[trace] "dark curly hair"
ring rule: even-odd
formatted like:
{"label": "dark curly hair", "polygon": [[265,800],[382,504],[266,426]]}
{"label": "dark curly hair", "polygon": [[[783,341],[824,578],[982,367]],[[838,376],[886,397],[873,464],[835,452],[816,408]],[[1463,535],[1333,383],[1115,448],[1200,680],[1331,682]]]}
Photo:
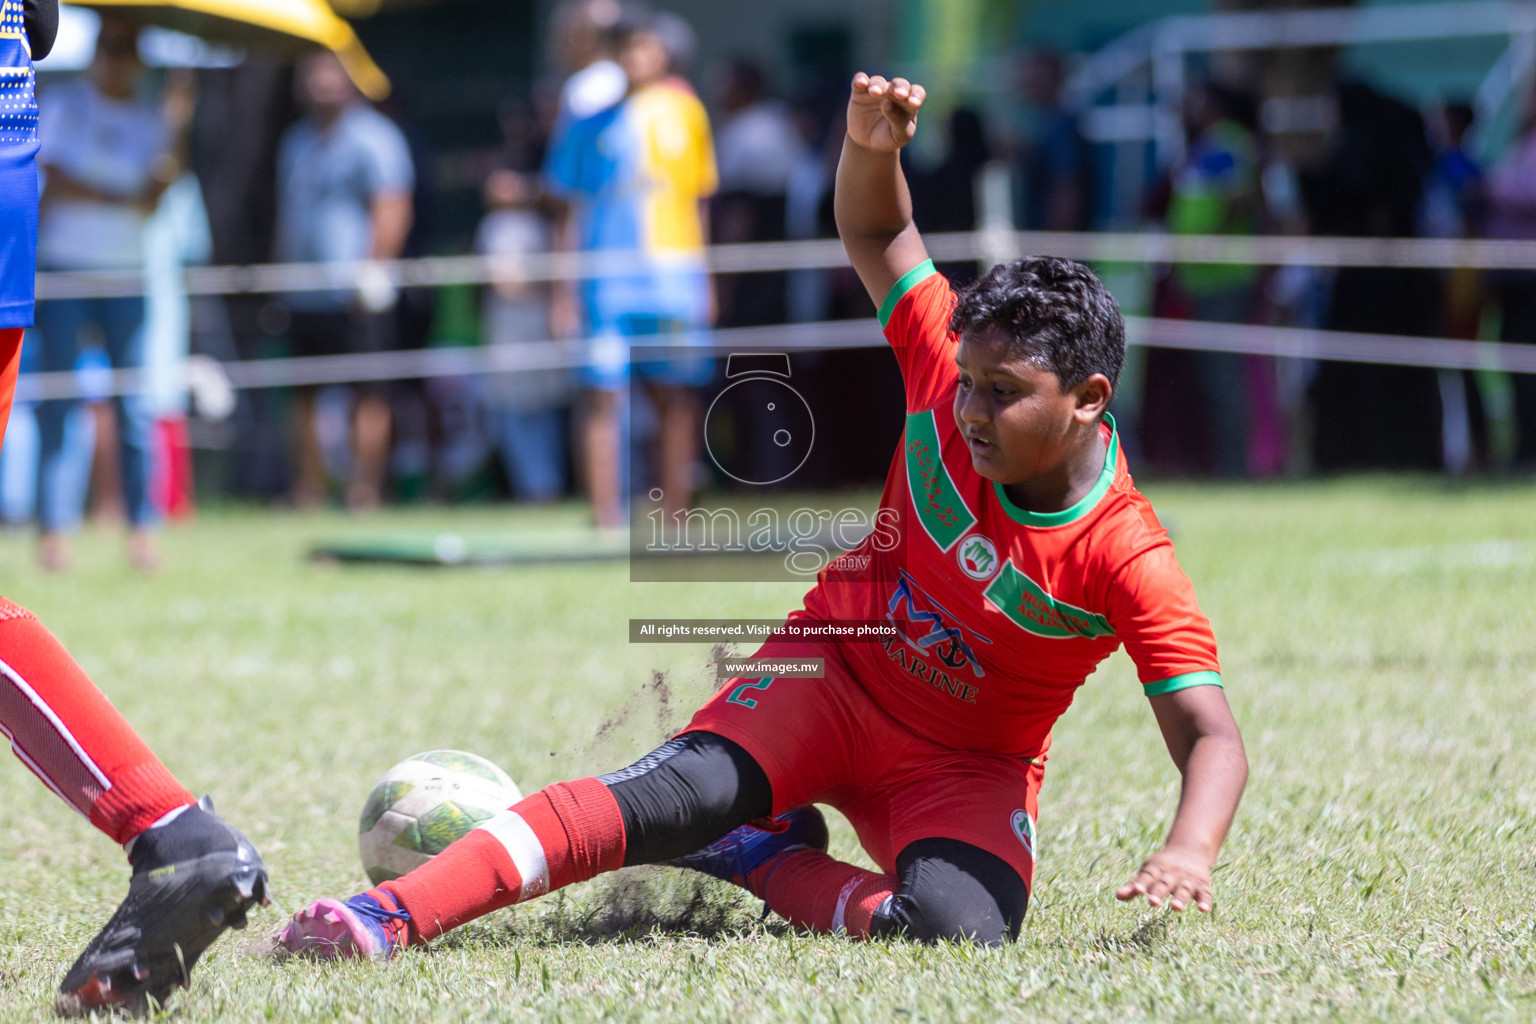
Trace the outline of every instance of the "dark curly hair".
{"label": "dark curly hair", "polygon": [[1125,325],[1117,303],[1101,281],[1087,266],[1066,259],[1046,256],[1031,256],[998,266],[960,293],[949,327],[955,335],[996,327],[1012,338],[1012,352],[1057,375],[1063,392],[1076,387],[1095,373],[1104,374],[1115,387],[1125,360]]}

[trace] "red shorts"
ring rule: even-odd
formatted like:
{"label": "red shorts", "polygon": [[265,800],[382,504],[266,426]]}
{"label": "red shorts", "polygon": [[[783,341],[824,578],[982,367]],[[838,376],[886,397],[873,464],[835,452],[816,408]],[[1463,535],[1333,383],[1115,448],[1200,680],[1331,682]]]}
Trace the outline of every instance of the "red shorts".
{"label": "red shorts", "polygon": [[0,329],[0,441],[3,439],[11,408],[19,368],[24,329],[15,327],[14,329]]}
{"label": "red shorts", "polygon": [[775,814],[810,803],[830,804],[848,817],[866,851],[885,874],[894,874],[896,858],[907,845],[919,839],[948,838],[974,845],[1004,859],[1030,887],[1036,850],[1037,797],[1044,771],[1043,758],[1027,759],[952,749],[914,735],[874,703],[855,679],[835,642],[811,644],[770,641],[756,653],[755,658],[825,658],[825,679],[734,678],[697,712],[684,731],[707,731],[728,738],[745,749],[765,771],[772,787]]}

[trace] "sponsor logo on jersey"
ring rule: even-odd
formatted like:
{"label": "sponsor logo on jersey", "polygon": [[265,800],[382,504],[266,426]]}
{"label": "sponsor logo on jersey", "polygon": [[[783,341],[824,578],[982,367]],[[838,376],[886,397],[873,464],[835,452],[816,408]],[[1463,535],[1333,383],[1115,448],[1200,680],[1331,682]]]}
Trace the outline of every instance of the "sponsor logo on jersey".
{"label": "sponsor logo on jersey", "polygon": [[965,703],[975,704],[979,691],[978,687],[932,665],[910,652],[907,647],[891,636],[880,639],[881,646],[888,658],[909,676]]}
{"label": "sponsor logo on jersey", "polygon": [[985,592],[985,597],[1019,627],[1036,636],[1054,639],[1077,638],[1102,638],[1114,635],[1114,629],[1105,617],[1056,598],[1018,569],[1009,558]]}
{"label": "sponsor logo on jersey", "polygon": [[957,549],[957,560],[961,569],[967,576],[980,581],[985,581],[991,578],[997,570],[1000,564],[996,547],[990,539],[980,534],[975,534],[966,538]]}
{"label": "sponsor logo on jersey", "polygon": [[[895,627],[901,640],[921,653],[933,655],[949,670],[969,669],[978,679],[986,674],[967,637],[967,630],[958,624],[958,619],[922,590],[908,572],[903,569],[899,571],[898,583],[889,600],[887,620]],[[974,640],[990,645],[993,641],[969,630]]]}
{"label": "sponsor logo on jersey", "polygon": [[1034,819],[1024,809],[1018,809],[1013,812],[1010,823],[1013,832],[1026,849],[1032,862],[1037,861],[1037,840],[1036,825]]}
{"label": "sponsor logo on jersey", "polygon": [[947,551],[978,521],[964,502],[943,460],[934,411],[908,415],[904,443],[904,448],[908,488],[919,520],[930,537],[941,550]]}

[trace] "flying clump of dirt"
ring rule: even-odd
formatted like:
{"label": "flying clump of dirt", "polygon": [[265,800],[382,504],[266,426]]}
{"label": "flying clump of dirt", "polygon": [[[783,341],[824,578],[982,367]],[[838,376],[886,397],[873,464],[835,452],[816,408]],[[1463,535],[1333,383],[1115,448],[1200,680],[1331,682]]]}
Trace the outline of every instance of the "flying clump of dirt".
{"label": "flying clump of dirt", "polygon": [[654,745],[658,745],[672,735],[682,723],[676,721],[673,706],[674,694],[667,673],[653,669],[650,681],[626,698],[623,704],[600,724],[596,732],[593,746],[587,753],[600,754],[623,741],[631,723],[645,716],[648,711],[655,724]]}
{"label": "flying clump of dirt", "polygon": [[[694,707],[726,681],[717,678],[717,667],[723,659],[737,656],[734,647],[726,644],[714,644],[705,663],[707,683],[696,694],[694,684],[676,685],[670,673],[652,668],[649,681],[630,694],[619,707],[605,718],[598,727],[591,745],[579,751],[583,760],[602,770],[632,762],[637,756],[671,738],[691,716]],[[648,719],[653,724],[646,727],[640,725]]]}
{"label": "flying clump of dirt", "polygon": [[664,672],[653,670],[652,679],[648,687],[648,695],[653,705],[656,718],[656,724],[663,740],[675,732],[672,707],[673,691]]}
{"label": "flying clump of dirt", "polygon": [[736,648],[732,644],[718,643],[712,646],[707,665],[711,676],[715,681],[715,688],[720,689],[729,681],[729,677],[719,677],[718,666],[723,660],[737,656]]}
{"label": "flying clump of dirt", "polygon": [[[746,898],[741,891],[698,874],[661,867],[639,867],[616,872],[593,882],[588,893],[550,907],[544,915],[521,914],[513,931],[520,935],[552,941],[614,941],[656,933],[707,938],[741,934],[761,928],[762,906]],[[582,760],[601,772],[623,767],[670,738],[686,722],[694,707],[725,682],[716,678],[719,662],[737,655],[732,645],[714,644],[706,662],[708,682],[699,688],[691,680],[678,686],[666,671],[652,669],[649,680],[636,689],[598,726],[591,745],[578,752]]]}

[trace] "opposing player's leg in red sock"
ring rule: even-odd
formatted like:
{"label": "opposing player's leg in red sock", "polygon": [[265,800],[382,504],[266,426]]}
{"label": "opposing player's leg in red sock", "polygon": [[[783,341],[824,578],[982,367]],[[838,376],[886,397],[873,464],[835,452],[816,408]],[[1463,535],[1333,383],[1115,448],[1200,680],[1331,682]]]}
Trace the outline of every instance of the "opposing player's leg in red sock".
{"label": "opposing player's leg in red sock", "polygon": [[764,816],[772,806],[767,778],[741,747],[719,736],[697,731],[675,738],[618,773],[551,785],[484,823],[421,867],[347,900],[320,898],[296,913],[276,938],[289,952],[322,957],[388,957],[406,943],[422,943],[477,917],[624,866],[667,862],[725,834],[743,822]]}
{"label": "opposing player's leg in red sock", "polygon": [[748,889],[764,900],[771,909],[798,927],[821,933],[844,933],[855,938],[867,938],[871,932],[874,917],[899,888],[896,876],[874,873],[834,859],[821,850],[797,850],[785,853],[763,864],[748,879]]}
{"label": "opposing player's leg in red sock", "polygon": [[0,598],[0,726],[19,758],[52,790],[120,844],[125,844],[164,817],[195,802],[48,630],[27,610]]}
{"label": "opposing player's leg in red sock", "polygon": [[242,926],[250,908],[267,901],[265,869],[253,845],[206,808],[200,808],[56,640],[30,612],[0,598],[0,728],[21,760],[51,789],[120,845],[134,841],[128,857],[133,870],[127,895],[110,920],[82,952],[61,983],[61,1010],[70,1013],[111,1006],[144,1007],[152,1000],[163,1003],[176,986],[183,984],[204,950],[230,926]]}
{"label": "opposing player's leg in red sock", "polygon": [[423,866],[380,887],[400,909],[411,915],[411,942],[423,943],[472,919],[620,867],[624,862],[625,832],[620,807],[606,785],[594,778],[550,785],[488,821]]}

